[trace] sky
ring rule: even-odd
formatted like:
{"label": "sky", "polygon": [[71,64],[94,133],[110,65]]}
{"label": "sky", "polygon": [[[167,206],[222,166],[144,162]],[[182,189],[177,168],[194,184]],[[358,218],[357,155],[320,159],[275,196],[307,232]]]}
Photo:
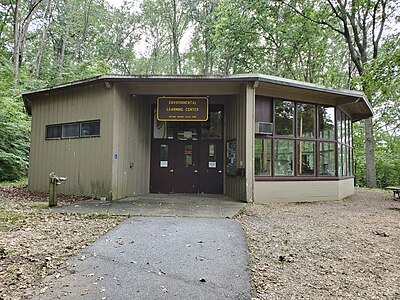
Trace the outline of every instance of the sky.
{"label": "sky", "polygon": [[[193,28],[189,26],[189,27],[184,34],[180,44],[179,46],[179,50],[180,52],[184,52],[188,50],[191,38],[193,34]],[[135,46],[135,52],[140,56],[141,56],[145,55],[146,49],[145,40],[146,36],[142,36],[142,38],[140,42]],[[125,0],[104,0],[107,2],[111,5],[117,8],[121,7],[123,5],[124,1]],[[134,0],[135,4],[138,8],[142,0]]]}
{"label": "sky", "polygon": [[107,2],[111,5],[115,7],[120,7],[123,3],[124,0],[106,0],[106,2]]}

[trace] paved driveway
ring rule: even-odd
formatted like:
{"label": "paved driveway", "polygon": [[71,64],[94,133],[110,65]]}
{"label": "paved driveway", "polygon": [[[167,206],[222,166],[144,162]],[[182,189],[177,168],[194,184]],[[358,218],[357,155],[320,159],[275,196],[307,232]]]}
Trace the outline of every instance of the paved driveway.
{"label": "paved driveway", "polygon": [[62,272],[59,278],[49,279],[49,287],[44,294],[39,295],[36,299],[206,299],[250,299],[250,281],[248,271],[248,254],[243,232],[240,223],[232,219],[210,218],[145,217],[133,217],[124,222],[96,241],[93,245],[82,251],[70,261],[68,269]]}

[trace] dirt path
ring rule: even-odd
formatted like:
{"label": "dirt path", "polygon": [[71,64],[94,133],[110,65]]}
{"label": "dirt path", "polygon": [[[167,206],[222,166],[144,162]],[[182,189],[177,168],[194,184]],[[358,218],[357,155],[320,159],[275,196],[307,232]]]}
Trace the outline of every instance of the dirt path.
{"label": "dirt path", "polygon": [[251,271],[256,299],[400,299],[400,201],[394,201],[391,194],[367,189],[358,189],[355,195],[341,201],[312,203],[255,205],[248,206],[244,213],[239,219],[242,223],[246,233],[252,262]]}

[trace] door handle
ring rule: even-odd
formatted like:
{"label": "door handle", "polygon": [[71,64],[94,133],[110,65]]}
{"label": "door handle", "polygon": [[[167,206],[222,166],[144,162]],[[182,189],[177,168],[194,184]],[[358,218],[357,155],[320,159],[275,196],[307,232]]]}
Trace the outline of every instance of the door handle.
{"label": "door handle", "polygon": [[175,170],[171,169],[170,168],[169,173],[173,173],[174,171]]}
{"label": "door handle", "polygon": [[197,173],[198,173],[198,170],[197,169],[192,172]]}
{"label": "door handle", "polygon": [[222,170],[218,170],[218,173],[221,174],[222,172]]}

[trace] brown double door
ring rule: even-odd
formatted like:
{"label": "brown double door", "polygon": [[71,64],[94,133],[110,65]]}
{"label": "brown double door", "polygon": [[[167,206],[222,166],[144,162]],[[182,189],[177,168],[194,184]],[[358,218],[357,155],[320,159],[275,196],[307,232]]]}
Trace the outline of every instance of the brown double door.
{"label": "brown double door", "polygon": [[213,107],[209,113],[209,120],[206,122],[159,122],[153,118],[153,132],[151,161],[150,192],[155,193],[190,193],[223,194],[223,112],[221,107]]}

